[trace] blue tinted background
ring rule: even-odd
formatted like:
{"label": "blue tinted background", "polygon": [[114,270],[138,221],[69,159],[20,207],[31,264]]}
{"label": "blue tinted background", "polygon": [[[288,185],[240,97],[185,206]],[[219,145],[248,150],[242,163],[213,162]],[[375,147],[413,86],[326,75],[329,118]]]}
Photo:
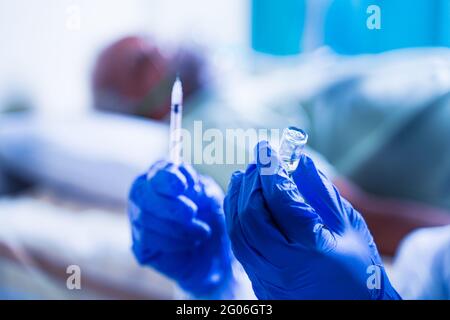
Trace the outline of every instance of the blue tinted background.
{"label": "blue tinted background", "polygon": [[[442,46],[449,44],[449,30],[448,22],[450,5],[448,0],[334,0],[329,9],[325,25],[325,43],[340,53],[348,54],[369,53],[376,53],[399,48],[414,47]],[[366,9],[371,5],[378,5],[381,10],[381,30],[371,30],[367,28],[366,23],[369,16]]]}

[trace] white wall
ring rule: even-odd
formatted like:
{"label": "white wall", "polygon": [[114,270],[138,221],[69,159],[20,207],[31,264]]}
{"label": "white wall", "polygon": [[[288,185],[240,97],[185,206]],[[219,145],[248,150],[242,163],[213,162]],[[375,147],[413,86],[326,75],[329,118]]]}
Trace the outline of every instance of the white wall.
{"label": "white wall", "polygon": [[200,0],[46,0],[33,1],[26,0],[0,0],[0,110],[9,95],[15,91],[26,92],[40,112],[70,114],[83,111],[90,107],[90,75],[94,59],[103,46],[125,34],[147,32],[155,34],[162,39],[175,40],[181,38],[193,39],[206,42],[213,46],[220,44],[242,42],[246,40],[246,14],[247,0],[224,0],[220,1]]}

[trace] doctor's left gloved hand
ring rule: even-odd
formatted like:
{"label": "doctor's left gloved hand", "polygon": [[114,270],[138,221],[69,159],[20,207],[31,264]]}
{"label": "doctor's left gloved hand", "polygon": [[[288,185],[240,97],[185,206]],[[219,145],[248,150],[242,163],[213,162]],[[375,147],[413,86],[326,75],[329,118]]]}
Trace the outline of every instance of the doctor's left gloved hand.
{"label": "doctor's left gloved hand", "polygon": [[[231,240],[234,254],[244,267],[252,283],[256,296],[261,299],[401,299],[390,283],[372,237],[362,216],[343,198],[332,184],[316,167],[309,157],[303,156],[291,179],[284,170],[276,153],[266,142],[261,142],[257,147],[257,163],[249,166],[246,171],[233,174],[225,200],[224,207],[228,232]],[[262,157],[271,161],[261,161]]]}
{"label": "doctor's left gloved hand", "polygon": [[128,211],[132,229],[132,249],[137,259],[141,264],[152,267],[176,281],[182,289],[196,297],[220,298],[224,297],[231,298],[225,294],[232,284],[232,264],[233,258],[225,228],[223,209],[223,194],[220,188],[212,179],[198,175],[189,165],[176,166],[162,160],[153,165],[147,174],[138,177],[133,184],[129,197],[129,206]]}

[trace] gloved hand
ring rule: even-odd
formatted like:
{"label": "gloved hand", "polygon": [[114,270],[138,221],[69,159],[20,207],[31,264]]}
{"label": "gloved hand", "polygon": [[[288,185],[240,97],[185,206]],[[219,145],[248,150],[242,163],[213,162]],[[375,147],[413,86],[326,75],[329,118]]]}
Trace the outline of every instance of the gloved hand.
{"label": "gloved hand", "polygon": [[[231,239],[234,254],[244,267],[252,283],[256,296],[261,299],[399,299],[400,297],[391,285],[386,274],[375,244],[363,218],[345,199],[340,196],[338,191],[316,167],[310,158],[304,155],[291,179],[280,165],[278,155],[270,147],[267,142],[260,142],[257,147],[257,163],[249,166],[245,172],[237,172],[233,174],[225,200],[225,213],[228,232]],[[270,162],[260,160],[270,158]]]}
{"label": "gloved hand", "polygon": [[221,293],[227,290],[231,280],[231,262],[233,258],[226,233],[222,206],[223,200],[223,194],[220,188],[212,179],[197,175],[190,165],[182,165],[177,167],[170,163],[162,161],[152,166],[148,173],[137,178],[132,186],[129,197],[129,217],[132,228],[132,249],[139,263],[152,267],[178,282],[180,287],[196,297],[221,297]]}

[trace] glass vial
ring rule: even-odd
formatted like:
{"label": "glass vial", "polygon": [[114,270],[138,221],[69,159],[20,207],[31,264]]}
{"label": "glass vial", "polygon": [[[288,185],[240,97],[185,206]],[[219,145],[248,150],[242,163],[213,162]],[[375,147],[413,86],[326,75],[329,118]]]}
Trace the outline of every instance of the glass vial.
{"label": "glass vial", "polygon": [[308,140],[308,136],[306,132],[301,129],[294,127],[291,127],[284,129],[283,134],[281,140],[279,151],[279,155],[282,165],[290,176],[293,173],[297,167],[303,151],[304,147]]}

